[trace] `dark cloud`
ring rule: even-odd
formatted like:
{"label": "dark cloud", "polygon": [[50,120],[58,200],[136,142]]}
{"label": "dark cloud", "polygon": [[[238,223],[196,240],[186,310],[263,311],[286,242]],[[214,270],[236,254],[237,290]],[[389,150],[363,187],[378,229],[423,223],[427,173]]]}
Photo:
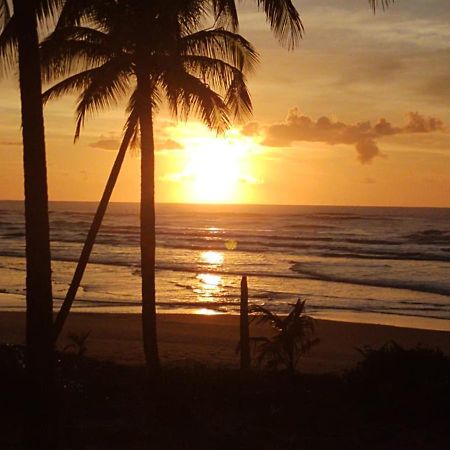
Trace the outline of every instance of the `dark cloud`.
{"label": "dark cloud", "polygon": [[382,117],[374,126],[368,121],[351,124],[333,120],[325,116],[315,120],[301,113],[298,108],[290,110],[285,122],[262,127],[254,122],[248,124],[242,128],[242,133],[246,135],[264,134],[263,145],[274,147],[289,147],[295,142],[322,142],[332,145],[345,144],[354,146],[359,160],[362,164],[370,163],[376,156],[383,156],[376,142],[383,137],[409,133],[427,133],[444,130],[444,125],[441,120],[433,117],[426,117],[416,112],[408,112],[406,125],[401,127],[393,125]]}
{"label": "dark cloud", "polygon": [[119,146],[120,146],[120,142],[118,139],[110,138],[104,138],[101,136],[99,140],[95,142],[89,144],[89,147],[105,150],[118,150]]}
{"label": "dark cloud", "polygon": [[435,131],[443,131],[445,127],[443,121],[439,119],[431,117],[425,117],[416,112],[411,112],[407,114],[409,120],[403,131],[407,133],[427,133]]}
{"label": "dark cloud", "polygon": [[[102,135],[98,140],[89,144],[89,148],[90,147],[103,150],[118,150],[120,145],[120,141],[112,137],[110,138],[104,138]],[[157,141],[155,144],[155,148],[158,150],[169,150],[184,149],[183,145],[176,141],[171,139],[167,139],[163,141]]]}

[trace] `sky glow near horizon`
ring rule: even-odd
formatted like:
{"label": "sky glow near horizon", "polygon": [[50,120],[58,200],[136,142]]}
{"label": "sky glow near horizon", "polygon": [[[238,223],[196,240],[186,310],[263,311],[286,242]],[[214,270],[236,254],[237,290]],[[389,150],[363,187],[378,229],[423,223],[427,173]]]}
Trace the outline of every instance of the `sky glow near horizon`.
{"label": "sky glow near horizon", "polygon": [[[261,63],[248,81],[254,104],[254,115],[247,123],[237,124],[223,136],[217,136],[193,119],[186,123],[176,123],[163,107],[157,118],[155,127],[157,194],[158,202],[431,206],[450,207],[450,109],[448,100],[450,93],[450,9],[446,0],[399,0],[387,11],[373,15],[366,0],[307,0],[294,2],[299,9],[307,32],[298,49],[290,53],[281,47],[266,26],[263,14],[256,11],[252,2],[243,2],[241,9],[241,33],[255,45],[261,55]],[[46,107],[46,127],[50,200],[99,200],[118,147],[125,115],[121,106],[90,119],[78,143],[73,145],[74,117],[74,98],[65,98]],[[16,80],[1,80],[0,127],[0,199],[22,199],[23,193],[19,94]],[[114,201],[139,201],[139,152],[132,150],[126,160],[113,197]]]}

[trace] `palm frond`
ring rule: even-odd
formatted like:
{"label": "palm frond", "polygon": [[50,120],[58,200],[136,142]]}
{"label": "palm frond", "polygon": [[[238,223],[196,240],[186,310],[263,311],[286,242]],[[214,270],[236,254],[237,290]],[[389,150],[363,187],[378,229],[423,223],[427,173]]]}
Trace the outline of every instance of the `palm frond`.
{"label": "palm frond", "polygon": [[204,56],[190,55],[180,58],[183,68],[192,75],[197,77],[209,85],[215,90],[220,92],[225,95],[234,80],[235,72],[239,72],[236,68],[220,59],[215,59]]}
{"label": "palm frond", "polygon": [[59,82],[45,91],[42,96],[43,102],[46,103],[50,100],[52,100],[68,94],[72,94],[88,88],[91,84],[93,80],[96,76],[97,72],[101,72],[101,68],[94,68],[76,74],[69,77]]}
{"label": "palm frond", "polygon": [[200,55],[222,60],[247,73],[251,73],[259,60],[258,53],[249,41],[237,34],[223,29],[215,29],[211,30],[202,30],[185,37],[180,41],[181,51],[187,55]]}
{"label": "palm frond", "polygon": [[112,60],[99,67],[96,72],[89,85],[79,96],[76,111],[76,122],[75,141],[79,138],[81,130],[84,124],[86,116],[111,107],[119,102],[122,97],[126,96],[130,89],[130,76],[128,64],[121,64],[121,60]]}
{"label": "palm frond", "polygon": [[230,125],[227,107],[220,95],[210,88],[206,83],[184,71],[177,70],[172,72],[167,72],[162,76],[160,81],[162,88],[165,92],[172,113],[177,116],[181,116],[185,121],[191,113],[200,118],[209,128],[214,129],[219,133],[224,132]]}
{"label": "palm frond", "polygon": [[312,347],[320,341],[314,337],[315,330],[312,318],[304,314],[306,302],[299,299],[290,311],[288,315],[284,317],[280,317],[273,313],[269,310],[260,306],[253,307],[253,311],[258,314],[253,318],[262,324],[271,323],[277,331],[275,335],[269,338],[262,338],[254,339],[257,345],[258,355],[258,363],[261,364],[265,363],[266,367],[275,369],[280,366],[284,366],[290,370],[296,370],[298,359]]}
{"label": "palm frond", "polygon": [[252,111],[252,104],[250,96],[247,89],[245,78],[241,71],[220,59],[209,58],[205,56],[190,55],[182,58],[182,62],[186,70],[192,75],[197,77],[213,89],[223,95],[225,103],[229,111],[236,119],[241,120],[248,118]]}
{"label": "palm frond", "polygon": [[58,21],[56,25],[56,29],[61,29],[74,26],[79,25],[83,22],[89,23],[90,21],[97,11],[104,8],[105,4],[111,4],[111,0],[65,0],[64,4],[59,15]]}
{"label": "palm frond", "polygon": [[1,64],[0,73],[0,77],[4,76],[12,70],[16,66],[17,62],[17,17],[12,15],[5,24],[1,32],[0,37],[0,60]]}
{"label": "palm frond", "polygon": [[176,0],[178,1],[173,1],[169,4],[164,2],[163,7],[160,11],[166,11],[168,16],[170,16],[175,19],[178,24],[177,28],[179,29],[179,36],[184,36],[195,32],[205,20],[208,16],[208,3],[204,0]]}
{"label": "palm frond", "polygon": [[303,301],[299,298],[296,303],[291,310],[288,316],[288,321],[293,321],[297,320],[304,311],[306,302],[306,300]]}
{"label": "palm frond", "polygon": [[37,16],[40,21],[45,20],[55,20],[59,12],[64,4],[65,0],[36,0],[36,10]]}
{"label": "palm frond", "polygon": [[[139,139],[139,113],[137,105],[138,105],[138,92],[136,88],[133,92],[128,101],[127,105],[126,110],[128,117],[123,130],[124,136],[131,128],[133,131],[132,137],[130,141],[130,147],[137,150],[140,144]],[[152,110],[157,112],[161,99],[158,90],[155,86],[152,86],[152,92],[150,101],[152,105]]]}
{"label": "palm frond", "polygon": [[369,4],[370,4],[372,8],[374,13],[376,13],[377,8],[380,7],[384,10],[389,7],[389,6],[395,2],[395,0],[369,0]]}
{"label": "palm frond", "polygon": [[295,48],[298,44],[304,33],[304,28],[299,13],[293,4],[291,0],[256,0],[258,7],[259,8],[263,9],[266,15],[266,19],[275,35],[279,40],[281,44],[286,45],[290,49]]}
{"label": "palm frond", "polygon": [[128,117],[124,127],[123,134],[127,134],[132,128],[132,137],[130,141],[130,148],[137,148],[139,144],[139,113],[137,105],[138,103],[138,92],[137,88],[135,88],[127,103],[126,111],[128,115]]}
{"label": "palm frond", "polygon": [[283,327],[283,320],[279,316],[272,312],[268,309],[259,305],[255,305],[251,307],[250,313],[257,313],[250,318],[251,322],[255,321],[259,324],[271,323],[276,329],[281,330]]}
{"label": "palm frond", "polygon": [[121,61],[119,58],[108,62],[99,67],[78,73],[58,83],[46,91],[43,95],[44,102],[61,96],[67,94],[82,91],[78,99],[78,103],[76,111],[77,117],[76,123],[75,140],[77,140],[79,136],[87,114],[95,112],[110,107],[115,104],[124,96],[128,93],[130,86],[130,78],[128,61]]}
{"label": "palm frond", "polygon": [[239,24],[239,19],[236,6],[236,0],[213,0],[212,3],[213,12],[217,22],[217,25],[222,27],[229,28],[233,31],[237,31]]}
{"label": "palm frond", "polygon": [[239,71],[234,71],[234,77],[225,97],[225,102],[228,108],[237,120],[242,121],[250,117],[253,109],[252,103],[249,91],[248,91],[244,75]]}
{"label": "palm frond", "polygon": [[71,74],[77,71],[87,70],[93,67],[97,67],[105,63],[111,56],[112,52],[108,45],[107,37],[99,31],[83,27],[75,27],[56,31],[47,39],[41,45],[41,58],[42,74],[44,82],[51,82],[57,79]]}
{"label": "palm frond", "polygon": [[0,34],[5,24],[10,20],[11,16],[11,9],[8,0],[0,0]]}

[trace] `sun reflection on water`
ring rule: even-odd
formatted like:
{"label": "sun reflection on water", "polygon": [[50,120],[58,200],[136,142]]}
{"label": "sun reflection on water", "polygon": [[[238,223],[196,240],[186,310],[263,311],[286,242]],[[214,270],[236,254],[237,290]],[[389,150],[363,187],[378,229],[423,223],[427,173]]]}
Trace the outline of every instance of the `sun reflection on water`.
{"label": "sun reflection on water", "polygon": [[213,290],[219,290],[222,279],[220,275],[219,275],[207,273],[205,274],[198,274],[197,279],[201,281],[203,289],[210,291]]}
{"label": "sun reflection on water", "polygon": [[214,251],[206,251],[202,252],[200,257],[201,261],[208,264],[217,266],[218,265],[222,265],[224,261],[224,254],[220,252]]}
{"label": "sun reflection on water", "polygon": [[[196,285],[193,290],[197,295],[197,300],[201,302],[211,302],[219,300],[223,293],[223,280],[221,275],[217,273],[205,272],[196,275]],[[207,265],[208,269],[216,269],[223,265],[224,259],[224,255],[222,252],[212,251],[202,251],[199,258],[203,264]]]}
{"label": "sun reflection on water", "polygon": [[222,285],[223,281],[221,275],[208,273],[201,273],[196,276],[196,278],[199,283],[198,287],[193,290],[198,295],[197,299],[202,302],[207,301],[212,301],[221,295],[222,289]]}
{"label": "sun reflection on water", "polygon": [[201,308],[194,310],[194,314],[203,315],[214,315],[221,314],[221,312],[206,308]]}

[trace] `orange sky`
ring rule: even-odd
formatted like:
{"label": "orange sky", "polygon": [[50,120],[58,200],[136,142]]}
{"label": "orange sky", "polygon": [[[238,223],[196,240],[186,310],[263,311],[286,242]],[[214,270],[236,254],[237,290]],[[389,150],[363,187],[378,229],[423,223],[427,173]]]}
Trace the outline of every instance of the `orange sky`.
{"label": "orange sky", "polygon": [[[176,124],[163,108],[157,119],[157,200],[161,202],[211,202],[293,204],[438,206],[450,207],[450,111],[448,99],[450,94],[450,11],[446,0],[400,0],[388,11],[374,16],[365,0],[307,0],[295,2],[301,13],[306,29],[305,37],[296,51],[288,52],[280,47],[266,27],[263,14],[256,12],[251,1],[241,10],[241,33],[255,44],[261,54],[261,63],[249,82],[254,104],[254,116],[250,124],[236,124],[231,132],[219,140],[196,122]],[[73,98],[67,98],[46,107],[46,126],[50,200],[98,200],[114,158],[125,116],[120,108],[90,119],[78,144],[73,144]],[[21,199],[23,193],[19,98],[15,80],[1,81],[0,124],[0,199]],[[120,201],[139,201],[139,155],[135,150],[127,158],[113,200]]]}

